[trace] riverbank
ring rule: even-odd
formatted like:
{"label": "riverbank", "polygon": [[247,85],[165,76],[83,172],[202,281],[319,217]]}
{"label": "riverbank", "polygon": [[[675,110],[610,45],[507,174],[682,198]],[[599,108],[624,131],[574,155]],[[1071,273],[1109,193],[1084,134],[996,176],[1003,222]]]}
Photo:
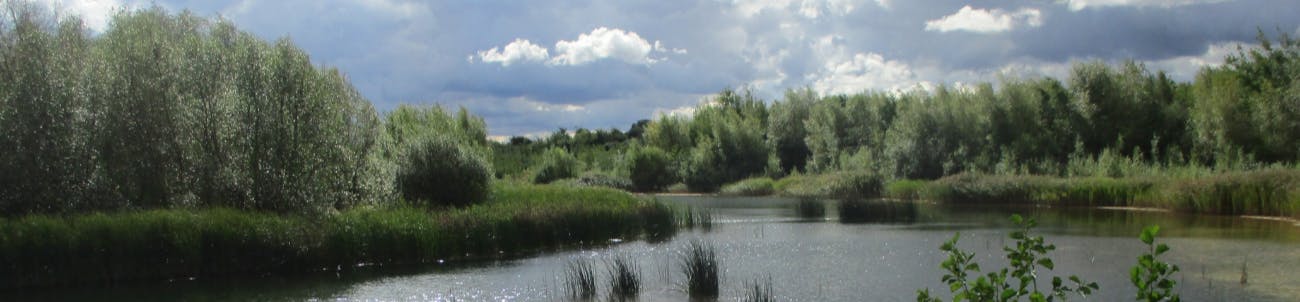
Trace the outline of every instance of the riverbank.
{"label": "riverbank", "polygon": [[521,185],[495,185],[489,202],[460,209],[432,210],[410,207],[357,208],[321,217],[288,216],[230,209],[176,209],[84,214],[65,216],[37,215],[0,220],[0,289],[61,285],[109,284],[133,280],[155,280],[346,269],[360,265],[386,265],[503,257],[538,249],[603,242],[611,238],[665,235],[674,231],[673,215],[665,205],[611,189]]}
{"label": "riverbank", "polygon": [[[798,197],[850,198],[888,198],[970,204],[991,203],[1021,203],[1060,206],[1113,207],[1155,209],[1204,214],[1261,216],[1300,218],[1300,169],[1274,168],[1254,171],[1230,172],[1204,176],[1154,176],[1114,178],[1106,177],[1073,178],[1035,175],[1007,175],[961,174],[933,180],[898,180],[883,182],[866,174],[858,175],[843,173],[820,175],[798,175],[776,180],[744,180],[724,187],[723,194],[744,195],[776,195]],[[765,185],[771,187],[753,189]]]}

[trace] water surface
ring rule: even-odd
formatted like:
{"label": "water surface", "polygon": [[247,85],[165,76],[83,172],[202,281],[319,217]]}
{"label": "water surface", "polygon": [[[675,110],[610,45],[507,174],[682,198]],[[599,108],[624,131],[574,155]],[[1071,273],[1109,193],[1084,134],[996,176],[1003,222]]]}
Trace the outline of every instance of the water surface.
{"label": "water surface", "polygon": [[[715,216],[711,230],[688,230],[658,244],[635,240],[589,248],[554,251],[513,260],[404,267],[370,268],[341,273],[331,272],[298,276],[156,282],[114,287],[47,290],[0,294],[0,300],[137,301],[296,301],[307,300],[424,301],[565,301],[561,277],[569,260],[582,259],[595,262],[602,299],[608,288],[603,265],[614,257],[629,257],[639,266],[644,283],[641,301],[685,301],[679,255],[689,241],[698,240],[716,247],[723,266],[722,302],[742,298],[747,284],[770,283],[781,301],[914,301],[916,289],[926,288],[947,297],[939,264],[946,256],[937,247],[956,233],[961,233],[960,248],[975,252],[982,267],[989,269],[1005,266],[1001,247],[1011,242],[1005,238],[1012,227],[1007,218],[1012,212],[1040,220],[1039,231],[1058,249],[1049,254],[1055,261],[1057,272],[1068,272],[1099,283],[1102,289],[1087,301],[1130,301],[1136,292],[1128,282],[1128,271],[1144,247],[1135,235],[1146,225],[1161,224],[1161,241],[1174,248],[1164,259],[1181,267],[1178,290],[1187,301],[1300,301],[1300,282],[1292,276],[1300,264],[1300,228],[1293,223],[1234,217],[1080,208],[1060,209],[1017,206],[962,206],[921,204],[904,216],[865,223],[843,224],[836,219],[835,201],[823,201],[827,206],[826,218],[797,218],[792,199],[665,196],[660,200],[710,210]],[[1244,264],[1249,281],[1241,283]]]}

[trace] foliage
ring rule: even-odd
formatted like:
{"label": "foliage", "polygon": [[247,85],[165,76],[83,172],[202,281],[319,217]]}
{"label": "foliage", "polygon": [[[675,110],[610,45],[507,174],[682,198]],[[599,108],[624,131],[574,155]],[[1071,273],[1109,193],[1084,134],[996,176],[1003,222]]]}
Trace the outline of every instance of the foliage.
{"label": "foliage", "polygon": [[569,244],[604,242],[610,238],[655,234],[675,231],[672,213],[662,204],[638,199],[625,192],[607,189],[542,186],[494,186],[491,201],[463,208],[434,211],[412,207],[358,207],[323,217],[308,217],[219,208],[188,210],[153,210],[69,215],[65,216],[35,215],[12,219],[0,219],[0,266],[6,273],[0,275],[0,288],[79,284],[104,284],[128,281],[283,272],[304,272],[355,267],[359,263],[386,264],[424,263],[439,260],[506,257],[540,248]]}
{"label": "foliage", "polygon": [[1147,245],[1148,251],[1138,257],[1138,263],[1130,271],[1130,280],[1137,289],[1136,300],[1153,302],[1162,301],[1180,301],[1180,297],[1172,291],[1178,281],[1172,280],[1172,275],[1180,270],[1178,266],[1159,261],[1158,257],[1171,249],[1165,244],[1156,244],[1154,240],[1159,230],[1159,226],[1152,225],[1143,229],[1139,237],[1142,242]]}
{"label": "foliage", "polygon": [[539,184],[543,184],[562,179],[576,177],[579,170],[579,163],[576,157],[563,149],[559,148],[552,148],[544,152],[542,159],[535,168],[534,175],[532,179],[533,183]]}
{"label": "foliage", "polygon": [[[1030,231],[1036,224],[1033,218],[1025,220],[1018,215],[1013,215],[1011,219],[1019,228],[1008,236],[1015,241],[1014,246],[1008,246],[1003,248],[1010,263],[1008,267],[970,280],[980,272],[980,265],[974,261],[974,253],[962,251],[955,246],[961,234],[956,235],[939,248],[950,256],[940,265],[946,272],[942,279],[954,294],[953,301],[1019,301],[1027,297],[1029,301],[1045,301],[1066,300],[1070,294],[1076,293],[1084,297],[1099,289],[1096,283],[1088,283],[1075,276],[1070,276],[1071,285],[1065,285],[1060,277],[1052,277],[1051,291],[1041,291],[1038,285],[1039,267],[1049,270],[1054,269],[1054,262],[1045,254],[1055,249],[1054,245],[1045,243],[1043,237],[1030,235]],[[942,301],[937,298],[931,297],[928,289],[918,291],[917,301]]]}
{"label": "foliage", "polygon": [[437,136],[430,136],[423,141],[414,143],[397,175],[397,185],[406,201],[421,203],[431,207],[444,206],[463,206],[478,203],[487,199],[492,177],[492,170],[487,161],[476,154],[470,149],[448,139]]}
{"label": "foliage", "polygon": [[648,146],[646,147],[635,147],[629,150],[626,159],[628,171],[634,190],[640,192],[648,192],[659,191],[676,182],[677,175],[670,154],[656,147]]}
{"label": "foliage", "polygon": [[774,194],[773,181],[771,178],[763,177],[756,177],[742,180],[734,183],[728,184],[722,187],[719,193],[727,195],[750,196],[762,196]]}
{"label": "foliage", "polygon": [[855,199],[879,197],[883,184],[882,178],[874,173],[858,171],[849,172],[839,172],[815,175],[791,175],[776,181],[773,185],[774,190],[780,195],[798,197],[817,197]]}

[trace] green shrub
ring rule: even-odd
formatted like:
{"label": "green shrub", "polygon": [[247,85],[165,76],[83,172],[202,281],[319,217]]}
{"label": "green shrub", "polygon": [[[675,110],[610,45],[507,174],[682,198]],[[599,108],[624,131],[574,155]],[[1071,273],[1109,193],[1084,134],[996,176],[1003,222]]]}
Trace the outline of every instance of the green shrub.
{"label": "green shrub", "polygon": [[590,171],[584,173],[575,180],[578,185],[596,187],[603,187],[627,191],[632,191],[633,187],[633,183],[627,178],[594,171]]}
{"label": "green shrub", "polygon": [[774,181],[770,178],[766,177],[757,177],[743,180],[723,186],[720,191],[721,194],[744,196],[761,196],[770,195],[775,192],[773,186]]}
{"label": "green shrub", "polygon": [[655,147],[642,147],[633,149],[628,153],[627,162],[627,167],[634,190],[640,192],[649,192],[662,190],[676,181],[677,176],[672,163],[672,158],[667,152]]}
{"label": "green shrub", "polygon": [[405,163],[398,171],[397,182],[403,197],[408,201],[424,203],[429,206],[465,206],[486,200],[489,192],[489,183],[493,175],[489,163],[479,155],[449,139],[439,136],[431,136],[410,146]]}
{"label": "green shrub", "polygon": [[557,180],[576,177],[579,169],[579,161],[573,155],[561,148],[551,148],[543,153],[543,157],[540,162],[535,168],[535,173],[533,177],[533,182],[537,184],[546,184]]}
{"label": "green shrub", "polygon": [[920,199],[923,192],[928,184],[928,181],[920,180],[895,180],[885,185],[883,195],[887,197],[906,200],[913,200]]}
{"label": "green shrub", "polygon": [[880,196],[883,184],[882,178],[878,175],[873,173],[857,171],[839,172],[815,175],[792,175],[775,182],[772,187],[778,194],[786,196],[802,197],[846,198],[850,199],[871,198]]}

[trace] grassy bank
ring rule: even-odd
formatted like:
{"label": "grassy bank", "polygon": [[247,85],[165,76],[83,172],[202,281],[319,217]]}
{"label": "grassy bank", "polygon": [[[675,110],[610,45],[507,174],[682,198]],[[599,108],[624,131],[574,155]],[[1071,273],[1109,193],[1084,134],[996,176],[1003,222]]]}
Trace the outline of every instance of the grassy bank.
{"label": "grassy bank", "polygon": [[1070,206],[1111,206],[1160,208],[1186,212],[1231,215],[1256,215],[1300,217],[1300,169],[1266,169],[1254,171],[1225,173],[1203,176],[1154,176],[1115,178],[1102,177],[1070,178],[1024,175],[1015,176],[964,174],[942,178],[934,181],[896,181],[884,187],[886,197],[905,199],[922,199],[958,203],[1028,203]]}
{"label": "grassy bank", "polygon": [[0,288],[79,284],[107,284],[121,281],[339,269],[364,264],[424,263],[441,259],[492,258],[561,245],[601,242],[609,238],[673,232],[672,215],[664,205],[646,201],[616,190],[551,186],[496,186],[489,202],[461,209],[433,211],[409,207],[355,209],[323,217],[313,218],[224,209],[164,210],[87,214],[61,217],[40,215],[0,220]]}

